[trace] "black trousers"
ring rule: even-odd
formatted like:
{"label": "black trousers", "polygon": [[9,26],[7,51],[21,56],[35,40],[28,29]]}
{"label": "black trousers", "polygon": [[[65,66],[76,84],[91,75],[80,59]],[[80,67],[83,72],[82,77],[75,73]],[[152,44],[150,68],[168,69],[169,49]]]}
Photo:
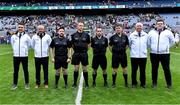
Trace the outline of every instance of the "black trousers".
{"label": "black trousers", "polygon": [[35,61],[36,75],[36,84],[39,85],[40,85],[41,80],[40,79],[41,64],[43,66],[44,78],[44,85],[48,85],[48,61],[49,57],[37,58],[35,56]]}
{"label": "black trousers", "polygon": [[18,75],[19,71],[20,63],[22,63],[22,65],[24,73],[25,83],[28,84],[29,83],[29,79],[28,66],[28,57],[13,57],[13,65],[14,69],[13,78],[13,82],[16,86],[18,83]]}
{"label": "black trousers", "polygon": [[139,67],[140,73],[140,80],[141,84],[139,85],[144,86],[146,83],[146,72],[145,74],[146,64],[147,58],[131,58],[131,62],[132,72],[131,76],[132,80],[132,85],[137,85],[137,80],[136,79],[138,67]]}
{"label": "black trousers", "polygon": [[170,65],[169,67],[170,63],[170,54],[155,54],[151,53],[150,56],[151,61],[152,65],[152,83],[156,85],[157,84],[158,72],[159,62],[161,62],[162,68],[163,68],[166,81],[167,85],[170,85],[171,87],[172,83],[171,78]]}

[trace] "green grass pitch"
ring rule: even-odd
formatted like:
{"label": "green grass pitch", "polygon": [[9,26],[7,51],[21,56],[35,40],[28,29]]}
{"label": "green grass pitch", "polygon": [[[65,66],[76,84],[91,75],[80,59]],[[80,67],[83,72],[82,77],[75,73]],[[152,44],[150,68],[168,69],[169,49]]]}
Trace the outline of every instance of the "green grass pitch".
{"label": "green grass pitch", "polygon": [[[102,71],[99,68],[97,79],[97,85],[94,89],[92,86],[92,70],[91,66],[92,56],[92,50],[89,50],[89,64],[88,68],[89,74],[89,79],[90,89],[83,89],[82,99],[81,103],[84,104],[180,104],[180,48],[177,49],[173,48],[171,50],[171,71],[172,75],[173,87],[171,90],[165,88],[166,85],[163,72],[161,65],[159,69],[158,86],[155,90],[151,88],[151,65],[148,57],[146,70],[147,88],[143,89],[139,87],[134,89],[130,88],[124,88],[124,82],[121,68],[119,68],[117,79],[117,88],[111,88],[112,81],[111,74],[112,74],[111,63],[111,53],[107,49],[108,69],[107,67],[108,74],[108,78],[109,88],[104,88],[103,85]],[[73,79],[73,66],[69,65],[68,73],[69,73],[68,83],[69,85],[68,89],[63,89],[64,83],[61,73],[59,85],[59,89],[54,89],[54,76],[55,72],[53,64],[49,61],[49,89],[44,89],[42,84],[40,89],[34,89],[35,83],[35,70],[34,63],[33,50],[30,50],[29,55],[29,69],[30,89],[25,91],[24,86],[24,77],[23,73],[22,66],[20,67],[19,78],[18,89],[14,91],[10,90],[12,83],[13,70],[12,63],[12,50],[10,45],[0,45],[0,104],[75,104],[76,95],[77,95],[78,88],[75,89],[71,88],[72,83]],[[129,54],[129,49],[128,52],[128,77],[129,85],[131,82],[131,70]],[[43,76],[41,72],[41,81],[43,84]],[[139,81],[139,70],[137,78]]]}

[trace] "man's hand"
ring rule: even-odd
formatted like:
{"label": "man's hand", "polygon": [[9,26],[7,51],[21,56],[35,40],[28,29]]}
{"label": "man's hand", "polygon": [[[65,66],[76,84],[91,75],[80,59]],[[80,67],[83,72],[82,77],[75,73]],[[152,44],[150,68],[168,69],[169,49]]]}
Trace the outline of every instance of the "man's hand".
{"label": "man's hand", "polygon": [[56,62],[55,61],[54,57],[53,59],[52,57],[52,63]]}
{"label": "man's hand", "polygon": [[71,62],[71,58],[68,58],[67,61],[67,63],[70,63]]}

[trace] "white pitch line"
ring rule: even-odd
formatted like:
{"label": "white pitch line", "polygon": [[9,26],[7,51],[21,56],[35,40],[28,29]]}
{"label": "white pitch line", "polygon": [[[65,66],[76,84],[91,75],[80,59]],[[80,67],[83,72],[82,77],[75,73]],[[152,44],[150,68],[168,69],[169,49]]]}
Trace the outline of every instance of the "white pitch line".
{"label": "white pitch line", "polygon": [[83,72],[81,72],[80,83],[79,81],[78,91],[75,102],[76,105],[81,105],[82,96],[83,90]]}
{"label": "white pitch line", "polygon": [[6,52],[8,53],[4,53],[0,54],[0,56],[10,54],[13,52]]}

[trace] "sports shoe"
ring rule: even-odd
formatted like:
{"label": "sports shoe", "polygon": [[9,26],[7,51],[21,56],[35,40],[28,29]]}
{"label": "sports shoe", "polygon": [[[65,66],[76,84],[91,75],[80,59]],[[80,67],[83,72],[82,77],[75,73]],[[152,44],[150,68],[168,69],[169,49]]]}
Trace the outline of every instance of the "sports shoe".
{"label": "sports shoe", "polygon": [[76,88],[77,86],[77,84],[73,84],[72,87],[72,88]]}
{"label": "sports shoe", "polygon": [[17,89],[17,85],[13,84],[11,88],[11,90],[16,90]]}
{"label": "sports shoe", "polygon": [[36,89],[40,88],[40,85],[36,85],[35,88]]}
{"label": "sports shoe", "polygon": [[44,85],[44,88],[48,89],[48,85]]}
{"label": "sports shoe", "polygon": [[29,84],[25,84],[25,88],[26,90],[30,89]]}

